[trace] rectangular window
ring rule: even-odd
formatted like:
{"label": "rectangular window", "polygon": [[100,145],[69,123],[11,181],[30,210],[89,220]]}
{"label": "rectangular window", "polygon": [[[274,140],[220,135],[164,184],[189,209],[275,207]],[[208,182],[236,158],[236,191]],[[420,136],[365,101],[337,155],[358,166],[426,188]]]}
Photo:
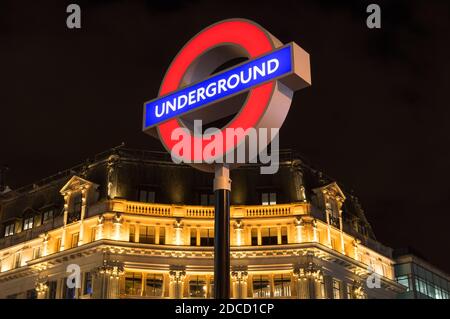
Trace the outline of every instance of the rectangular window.
{"label": "rectangular window", "polygon": [[155,203],[156,197],[156,192],[151,190],[143,189],[142,188],[139,192],[139,200],[140,202],[151,203]]}
{"label": "rectangular window", "polygon": [[26,299],[35,299],[37,298],[37,294],[35,289],[29,289],[31,290],[27,290],[26,295]]}
{"label": "rectangular window", "polygon": [[333,299],[341,299],[340,292],[341,286],[341,282],[339,280],[333,279],[332,283],[333,285]]}
{"label": "rectangular window", "polygon": [[288,227],[281,227],[281,244],[286,244],[288,243],[287,228]]}
{"label": "rectangular window", "polygon": [[353,299],[352,286],[349,284],[347,284],[346,287],[346,291],[347,299]]}
{"label": "rectangular window", "polygon": [[4,236],[6,237],[8,236],[12,236],[14,233],[15,224],[13,223],[6,225],[5,230]]}
{"label": "rectangular window", "polygon": [[254,246],[258,245],[258,229],[256,228],[252,228],[251,231],[251,245]]}
{"label": "rectangular window", "polygon": [[277,201],[276,200],[277,195],[276,194],[275,192],[263,192],[261,195],[261,201],[262,205],[275,205]]}
{"label": "rectangular window", "polygon": [[125,278],[125,293],[126,295],[135,296],[139,296],[141,295],[142,283],[142,274],[140,273],[126,273]]}
{"label": "rectangular window", "polygon": [[71,288],[68,287],[67,282],[67,278],[64,278],[62,283],[63,285],[63,299],[75,299],[76,293],[76,289],[75,287]]}
{"label": "rectangular window", "polygon": [[37,247],[33,248],[33,259],[36,259],[41,257],[41,247]]}
{"label": "rectangular window", "polygon": [[84,275],[84,279],[83,292],[85,294],[92,294],[93,292],[92,274],[90,272],[86,272]]}
{"label": "rectangular window", "polygon": [[73,214],[79,216],[81,216],[82,198],[82,195],[83,194],[79,193],[74,196],[73,205]]}
{"label": "rectangular window", "polygon": [[72,235],[71,244],[71,248],[74,248],[78,246],[79,238],[79,234],[78,232],[73,234]]}
{"label": "rectangular window", "polygon": [[191,277],[189,281],[189,296],[193,298],[206,298],[206,292],[207,288],[206,284],[206,280],[205,276],[191,276]]}
{"label": "rectangular window", "polygon": [[201,229],[200,232],[200,245],[203,246],[214,246],[214,230],[212,229]]}
{"label": "rectangular window", "polygon": [[25,230],[32,229],[33,227],[33,222],[34,218],[33,217],[29,217],[25,219],[23,225],[23,230]]}
{"label": "rectangular window", "polygon": [[43,214],[42,220],[42,224],[45,224],[52,221],[53,217],[53,210],[47,210],[49,211],[45,211]]}
{"label": "rectangular window", "polygon": [[16,253],[14,257],[14,268],[22,267],[21,266],[21,260],[22,256],[21,253]]}
{"label": "rectangular window", "polygon": [[210,193],[201,193],[200,196],[200,205],[205,206],[214,206],[215,202],[215,198],[214,194]]}
{"label": "rectangular window", "polygon": [[278,275],[274,275],[274,297],[290,297],[291,295],[291,288],[290,283],[291,285],[291,279],[289,274],[276,274]]}
{"label": "rectangular window", "polygon": [[145,293],[146,296],[158,297],[162,297],[163,289],[163,275],[159,274],[147,274],[146,278]]}
{"label": "rectangular window", "polygon": [[151,244],[155,244],[155,227],[153,226],[140,226],[139,231],[139,242],[142,243]]}
{"label": "rectangular window", "polygon": [[61,244],[62,240],[60,236],[59,238],[57,238],[55,247],[55,251],[58,252],[61,250]]}
{"label": "rectangular window", "polygon": [[277,227],[267,227],[261,229],[261,235],[262,245],[274,245],[278,244],[278,236]]}
{"label": "rectangular window", "polygon": [[160,245],[164,245],[165,243],[165,227],[160,227],[159,238],[159,243]]}
{"label": "rectangular window", "polygon": [[48,284],[48,298],[51,299],[56,299],[57,286],[57,282],[55,281],[49,281]]}
{"label": "rectangular window", "polygon": [[196,246],[197,244],[197,229],[195,228],[191,228],[190,231],[190,245],[192,246]]}
{"label": "rectangular window", "polygon": [[270,285],[269,276],[265,275],[257,275],[253,276],[253,297],[256,298],[270,298]]}
{"label": "rectangular window", "polygon": [[90,238],[90,242],[94,242],[96,239],[96,232],[97,230],[95,226],[93,227],[91,227]]}
{"label": "rectangular window", "polygon": [[408,275],[404,275],[402,276],[398,276],[397,278],[397,282],[406,287],[408,292],[409,290],[410,292],[410,282],[409,277]]}
{"label": "rectangular window", "polygon": [[134,225],[130,225],[129,228],[129,242],[135,242],[135,227]]}

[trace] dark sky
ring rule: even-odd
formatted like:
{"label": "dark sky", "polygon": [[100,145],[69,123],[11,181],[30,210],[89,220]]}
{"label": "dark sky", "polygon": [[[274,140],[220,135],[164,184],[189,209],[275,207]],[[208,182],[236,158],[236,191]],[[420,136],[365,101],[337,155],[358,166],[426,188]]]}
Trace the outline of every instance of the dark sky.
{"label": "dark sky", "polygon": [[[0,162],[9,165],[8,184],[13,187],[24,185],[74,165],[95,154],[124,142],[130,147],[162,150],[160,142],[141,133],[142,102],[156,97],[161,80],[171,60],[188,39],[208,25],[223,19],[240,17],[255,20],[284,42],[295,41],[311,54],[313,86],[296,93],[292,107],[280,135],[281,147],[296,149],[318,167],[358,195],[379,240],[390,247],[413,246],[436,265],[449,272],[450,178],[448,166],[450,162],[450,114],[448,96],[450,89],[450,10],[448,1],[243,1],[71,1],[80,5],[82,12],[82,30],[66,29],[66,6],[71,2],[57,1],[3,1],[0,6]],[[372,2],[381,4],[382,30],[369,30],[366,25],[366,6]]]}

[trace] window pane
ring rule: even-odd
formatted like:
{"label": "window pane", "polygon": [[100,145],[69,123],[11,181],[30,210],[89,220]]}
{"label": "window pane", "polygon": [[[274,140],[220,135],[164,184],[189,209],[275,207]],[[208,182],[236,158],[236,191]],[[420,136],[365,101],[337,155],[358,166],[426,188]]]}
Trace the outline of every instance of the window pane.
{"label": "window pane", "polygon": [[160,297],[162,296],[163,288],[163,276],[159,274],[147,274],[145,291],[145,295],[148,296]]}
{"label": "window pane", "polygon": [[251,245],[255,246],[258,245],[258,232],[256,228],[252,228],[251,231]]}
{"label": "window pane", "polygon": [[276,193],[270,193],[270,196],[269,201],[271,205],[277,204],[276,203]]}
{"label": "window pane", "polygon": [[258,276],[254,276],[253,279],[253,297],[256,298],[270,298],[270,286],[269,277],[265,275],[260,275]]}
{"label": "window pane", "polygon": [[192,276],[189,281],[189,293],[190,297],[197,298],[206,298],[206,292],[207,288],[206,283],[206,278],[203,276]]}
{"label": "window pane", "polygon": [[190,233],[190,245],[192,246],[196,246],[197,244],[197,229],[193,228],[191,228]]}
{"label": "window pane", "polygon": [[261,199],[262,203],[262,205],[269,205],[269,194],[267,193],[262,193]]}
{"label": "window pane", "polygon": [[290,283],[291,283],[290,275],[288,274],[281,274],[279,275],[274,275],[274,297],[290,297],[291,295]]}
{"label": "window pane", "polygon": [[142,277],[141,273],[126,273],[125,278],[125,294],[128,295],[140,296],[141,295],[141,291]]}
{"label": "window pane", "polygon": [[281,230],[281,244],[287,244],[288,242],[287,231],[287,227],[282,227]]}
{"label": "window pane", "polygon": [[165,243],[165,227],[160,227],[159,240],[159,244],[164,245]]}
{"label": "window pane", "polygon": [[201,194],[200,203],[201,201],[200,205],[205,206],[209,205],[208,204],[208,195],[206,194]]}

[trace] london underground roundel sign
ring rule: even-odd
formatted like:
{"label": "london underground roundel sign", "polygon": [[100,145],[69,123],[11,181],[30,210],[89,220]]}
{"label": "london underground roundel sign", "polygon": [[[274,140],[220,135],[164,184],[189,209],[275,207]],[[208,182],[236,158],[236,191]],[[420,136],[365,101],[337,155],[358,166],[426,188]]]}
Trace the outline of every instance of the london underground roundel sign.
{"label": "london underground roundel sign", "polygon": [[[143,132],[155,135],[155,127],[163,146],[174,156],[188,163],[200,163],[211,162],[212,158],[205,158],[203,151],[195,153],[194,146],[203,150],[216,139],[226,140],[225,133],[227,129],[268,129],[281,127],[290,108],[293,92],[311,84],[309,54],[293,42],[284,45],[264,28],[254,22],[243,19],[231,19],[216,23],[204,29],[190,40],[175,57],[165,75],[157,98],[144,103]],[[196,134],[192,128],[192,119],[199,118],[217,120],[231,115],[227,124],[210,135]],[[222,158],[245,140],[245,134],[235,137],[232,142],[223,143],[222,147],[213,154],[214,159]],[[239,108],[226,102],[237,95],[246,93],[246,97]],[[181,138],[190,140],[192,151],[175,147]],[[223,69],[226,64],[239,59],[245,62]],[[175,131],[182,132],[182,136],[174,136]],[[209,169],[204,164],[203,169]]]}

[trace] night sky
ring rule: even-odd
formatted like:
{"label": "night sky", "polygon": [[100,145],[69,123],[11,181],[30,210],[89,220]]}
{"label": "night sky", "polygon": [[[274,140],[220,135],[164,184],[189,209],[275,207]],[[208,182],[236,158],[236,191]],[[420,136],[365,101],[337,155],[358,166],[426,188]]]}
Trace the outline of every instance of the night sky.
{"label": "night sky", "polygon": [[[313,86],[296,93],[289,115],[280,133],[280,143],[283,148],[294,148],[312,163],[359,197],[379,241],[391,247],[412,246],[432,263],[449,273],[450,177],[448,166],[450,162],[450,113],[448,97],[450,86],[450,6],[447,1],[224,1],[54,1],[0,1],[0,163],[9,165],[8,183],[13,189],[75,165],[100,152],[125,142],[128,147],[162,150],[161,142],[141,133],[142,102],[156,97],[163,76],[173,57],[190,38],[206,26],[223,19],[240,17],[256,21],[285,43],[293,40],[310,53]],[[82,6],[82,30],[71,30],[66,27],[66,6],[72,2]],[[366,7],[371,2],[379,3],[382,11],[382,27],[379,31],[366,27]]]}

